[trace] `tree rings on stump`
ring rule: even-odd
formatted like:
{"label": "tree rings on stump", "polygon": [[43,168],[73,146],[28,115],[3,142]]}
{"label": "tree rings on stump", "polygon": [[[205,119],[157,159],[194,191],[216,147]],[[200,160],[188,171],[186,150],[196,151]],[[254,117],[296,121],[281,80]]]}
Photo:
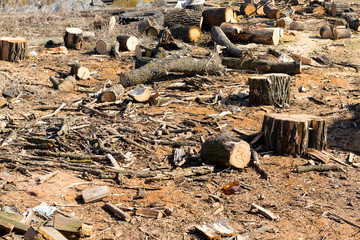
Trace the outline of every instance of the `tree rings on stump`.
{"label": "tree rings on stump", "polygon": [[326,121],[322,118],[310,115],[299,115],[277,114],[264,115],[262,130],[266,145],[277,152],[281,154],[302,155],[307,153],[308,148],[313,148],[319,150],[324,150],[326,146],[327,126]]}

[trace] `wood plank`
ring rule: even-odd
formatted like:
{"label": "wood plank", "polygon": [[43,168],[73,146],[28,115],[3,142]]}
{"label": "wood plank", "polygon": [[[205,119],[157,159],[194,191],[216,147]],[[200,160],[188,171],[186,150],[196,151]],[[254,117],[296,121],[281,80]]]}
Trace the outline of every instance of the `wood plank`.
{"label": "wood plank", "polygon": [[18,221],[11,219],[10,219],[0,216],[0,222],[1,220],[13,225],[14,225],[14,226],[13,230],[19,233],[23,234],[27,232],[27,231],[30,227],[31,226],[22,223]]}
{"label": "wood plank", "polygon": [[161,218],[163,214],[162,211],[154,209],[148,208],[140,208],[136,210],[136,215],[143,216],[143,217],[156,218]]}
{"label": "wood plank", "polygon": [[71,218],[65,217],[61,215],[57,214],[54,219],[54,227],[56,230],[75,233],[78,233],[82,226],[84,221],[80,219],[75,218]]}
{"label": "wood plank", "polygon": [[67,240],[60,232],[55,229],[51,227],[46,227],[40,226],[38,230],[47,240]]}
{"label": "wood plank", "polygon": [[0,219],[0,230],[5,233],[7,234],[11,232],[13,229],[14,227],[15,226],[7,221]]}
{"label": "wood plank", "polygon": [[25,216],[19,214],[13,213],[8,212],[0,211],[0,217],[6,218],[9,219],[20,222],[24,221],[25,217]]}
{"label": "wood plank", "polygon": [[88,203],[97,201],[109,196],[110,196],[110,191],[107,186],[100,186],[92,188],[82,191],[82,196],[85,203]]}

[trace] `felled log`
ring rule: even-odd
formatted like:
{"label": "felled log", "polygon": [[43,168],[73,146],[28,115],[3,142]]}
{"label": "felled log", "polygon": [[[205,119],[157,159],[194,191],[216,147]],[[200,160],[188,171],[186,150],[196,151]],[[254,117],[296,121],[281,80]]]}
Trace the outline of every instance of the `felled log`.
{"label": "felled log", "polygon": [[263,73],[285,73],[290,75],[297,74],[301,73],[301,61],[287,62],[277,62],[257,59],[247,58],[244,59],[236,58],[223,57],[221,60],[222,64],[227,67],[235,69],[248,69],[257,71]]}
{"label": "felled log", "polygon": [[258,28],[253,26],[249,26],[233,23],[223,23],[220,27],[224,34],[228,37],[230,41],[235,42],[247,42],[267,44],[276,45],[279,43],[279,28]]}
{"label": "felled log", "polygon": [[331,26],[326,25],[322,27],[321,27],[320,31],[320,35],[322,39],[329,39],[333,38],[333,33],[331,28],[329,27]]}
{"label": "felled log", "polygon": [[307,153],[308,148],[313,148],[319,150],[324,150],[326,146],[327,126],[325,119],[310,115],[299,115],[277,114],[270,114],[264,116],[262,131],[264,134],[265,144],[272,149],[281,154],[302,155]]}
{"label": "felled log", "polygon": [[175,38],[183,40],[185,42],[198,42],[201,38],[201,29],[197,26],[183,26],[179,25],[170,29],[171,33]]}
{"label": "felled log", "polygon": [[349,28],[355,30],[355,31],[359,31],[360,23],[360,19],[356,18],[352,18],[351,20],[350,18],[349,24]]}
{"label": "felled log", "polygon": [[201,28],[202,24],[202,11],[198,11],[187,9],[172,9],[172,10],[166,13],[164,17],[164,26],[170,29],[175,28],[179,26],[188,27],[196,26],[200,28]]}
{"label": "felled log", "polygon": [[298,173],[302,173],[312,171],[324,172],[325,171],[340,171],[342,170],[341,167],[340,167],[336,165],[310,165],[306,166],[300,166],[296,167],[294,171]]}
{"label": "felled log", "polygon": [[119,44],[117,40],[113,39],[107,39],[103,40],[101,39],[96,42],[96,46],[95,49],[98,54],[107,54],[111,53],[112,50],[114,50],[114,47],[117,48],[119,47]]}
{"label": "felled log", "polygon": [[234,57],[242,57],[245,52],[244,50],[240,48],[235,46],[229,39],[221,29],[220,27],[216,26],[214,26],[211,30],[211,36],[212,38],[218,45],[227,47],[226,52],[230,55]]}
{"label": "felled log", "polygon": [[0,40],[0,59],[5,61],[14,62],[25,59],[26,55],[27,47],[27,41],[25,38],[17,37],[19,38],[1,37]]}
{"label": "felled log", "polygon": [[231,8],[211,8],[204,10],[204,11],[202,15],[203,17],[203,28],[206,30],[211,30],[213,26],[219,26],[224,22],[236,22],[236,20],[234,17],[234,10]]}
{"label": "felled log", "polygon": [[307,13],[315,14],[320,16],[325,14],[326,11],[324,7],[320,5],[314,4],[310,5],[307,9],[306,7],[305,11]]}
{"label": "felled log", "polygon": [[71,67],[70,74],[75,77],[75,78],[84,80],[89,79],[91,74],[89,69],[88,69],[80,64],[76,62],[73,62],[66,64]]}
{"label": "felled log", "polygon": [[290,28],[290,24],[294,21],[289,17],[283,17],[285,18],[281,18],[276,21],[276,26],[279,27],[286,28]]}
{"label": "felled log", "polygon": [[119,49],[123,51],[135,51],[136,47],[137,46],[139,42],[137,38],[133,36],[123,35],[119,35],[118,37],[117,35],[117,40],[119,43]]}
{"label": "felled log", "polygon": [[249,162],[251,157],[250,146],[248,143],[233,136],[229,132],[225,130],[220,132],[220,133],[207,139],[202,146],[200,157],[202,161],[207,164],[216,165],[220,167],[225,167],[244,168]]}
{"label": "felled log", "polygon": [[262,76],[257,76],[249,77],[249,103],[255,106],[264,105],[273,105],[277,107],[281,106],[282,108],[286,104],[290,104],[290,91],[291,77],[286,74],[269,74]]}
{"label": "felled log", "polygon": [[335,16],[339,16],[344,12],[349,12],[350,10],[349,3],[347,2],[332,2],[331,7],[331,15],[335,17]]}
{"label": "felled log", "polygon": [[151,26],[147,28],[145,32],[145,35],[149,37],[158,37],[160,33],[160,29],[156,28],[158,27]]}
{"label": "felled log", "polygon": [[280,18],[280,14],[281,12],[279,8],[273,4],[266,4],[263,8],[263,10],[266,16],[271,19],[278,19]]}
{"label": "felled log", "polygon": [[242,4],[240,8],[240,13],[246,16],[252,16],[256,15],[256,10],[257,10],[255,6],[254,5],[249,3],[244,3],[246,4]]}
{"label": "felled log", "polygon": [[170,72],[190,73],[195,74],[211,74],[209,75],[220,74],[225,71],[224,67],[221,63],[221,59],[217,57],[213,57],[210,59],[198,59],[190,57],[184,57],[182,58],[167,60],[166,58],[154,60],[143,66],[137,69],[120,74],[120,83],[125,87],[148,82],[157,78],[164,77]]}
{"label": "felled log", "polygon": [[351,32],[350,28],[346,28],[345,26],[337,26],[333,29],[333,33],[334,39],[340,39],[347,38],[351,37]]}
{"label": "felled log", "polygon": [[129,92],[128,93],[129,96],[133,99],[138,102],[144,102],[148,101],[151,95],[149,88],[146,88],[142,86],[139,86]]}
{"label": "felled log", "polygon": [[100,95],[99,100],[102,102],[113,102],[120,99],[122,95],[124,92],[124,87],[120,84],[116,84],[107,89]]}
{"label": "felled log", "polygon": [[301,21],[292,21],[289,26],[290,28],[290,30],[294,30],[299,31],[306,30],[307,26],[307,24]]}
{"label": "felled log", "polygon": [[65,46],[69,49],[74,49],[78,50],[81,49],[82,43],[82,30],[79,28],[66,28],[66,31],[64,36],[64,40]]}

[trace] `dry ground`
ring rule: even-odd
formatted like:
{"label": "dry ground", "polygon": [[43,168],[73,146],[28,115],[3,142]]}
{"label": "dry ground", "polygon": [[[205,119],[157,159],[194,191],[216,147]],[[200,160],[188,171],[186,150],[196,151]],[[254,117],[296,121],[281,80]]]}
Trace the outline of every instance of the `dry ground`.
{"label": "dry ground", "polygon": [[[360,174],[356,168],[345,168],[346,172],[331,172],[323,173],[313,172],[300,174],[292,172],[295,166],[306,164],[308,160],[300,157],[270,155],[261,156],[261,160],[270,176],[269,182],[260,178],[259,174],[250,166],[240,171],[228,169],[218,169],[213,173],[200,178],[185,178],[152,182],[137,178],[124,177],[120,183],[114,179],[99,179],[94,175],[84,180],[82,173],[63,169],[29,165],[25,175],[21,164],[3,162],[0,169],[17,176],[17,180],[0,191],[0,206],[14,205],[21,212],[45,201],[49,204],[59,204],[62,211],[93,222],[95,229],[93,239],[203,239],[194,229],[194,225],[210,223],[221,218],[227,218],[233,227],[242,233],[251,231],[265,225],[271,228],[269,232],[257,235],[256,239],[359,239],[358,228],[330,219],[324,215],[328,210],[360,225],[359,211],[360,197]],[[34,154],[33,149],[25,149],[23,135],[46,137],[50,133],[45,130],[53,127],[63,118],[77,115],[82,118],[74,126],[87,125],[74,131],[64,142],[76,151],[91,152],[85,140],[79,138],[75,131],[85,136],[101,138],[107,147],[120,152],[133,152],[135,163],[127,168],[131,170],[145,171],[173,169],[168,160],[172,153],[172,147],[152,144],[137,139],[141,144],[155,151],[151,154],[111,136],[107,130],[128,127],[139,130],[146,136],[154,136],[155,131],[164,125],[181,127],[184,119],[195,122],[196,134],[181,134],[168,137],[174,140],[185,139],[198,141],[195,151],[200,151],[200,136],[207,138],[222,129],[227,129],[237,136],[236,128],[252,134],[260,131],[263,116],[267,113],[306,113],[325,117],[329,121],[328,150],[344,162],[349,152],[360,153],[359,120],[356,115],[359,110],[359,75],[353,68],[335,67],[306,67],[303,73],[293,77],[291,105],[281,109],[268,106],[260,107],[250,107],[246,99],[238,98],[235,93],[248,90],[247,78],[254,74],[229,70],[224,76],[203,78],[194,76],[171,76],[167,80],[146,84],[160,91],[160,102],[158,106],[134,103],[127,115],[123,113],[122,105],[116,105],[103,111],[116,114],[115,119],[105,119],[101,116],[79,111],[61,111],[53,118],[46,120],[44,124],[21,132],[16,140],[7,147],[0,149],[0,156],[9,156],[21,160],[23,156]],[[29,47],[40,55],[17,63],[0,62],[1,71],[6,71],[12,80],[0,75],[1,85],[8,91],[19,97],[8,106],[0,109],[1,121],[8,115],[15,120],[14,125],[20,125],[34,114],[38,117],[49,114],[53,111],[38,111],[39,106],[60,106],[62,102],[69,106],[110,84],[117,83],[119,73],[134,67],[133,58],[125,56],[118,60],[93,55],[94,42],[88,42],[81,51],[69,51],[69,55],[56,55],[49,53],[42,47]],[[62,36],[65,27],[75,26],[92,31],[92,18],[83,18],[75,14],[61,15],[48,15],[44,14],[16,16],[3,14],[0,19],[0,36],[22,36],[31,39],[48,36]],[[68,188],[72,183],[89,182],[109,186],[112,195],[105,200],[125,207],[144,206],[159,202],[173,209],[173,214],[167,218],[151,219],[134,216],[129,224],[120,221],[102,209],[103,202],[84,204],[75,198],[81,191],[93,185],[78,185],[74,188]],[[315,56],[315,52],[327,55],[331,60],[360,64],[359,53],[359,36],[355,33],[353,38],[344,41],[320,40],[315,32],[295,33],[295,41],[283,42],[275,48],[286,49],[309,56]],[[81,82],[76,92],[65,94],[52,89],[48,76],[68,71],[67,62],[78,61],[93,72],[93,79]],[[220,203],[208,197],[225,184],[237,180],[252,187],[250,190],[244,189],[237,195],[222,196]],[[259,215],[250,213],[250,205],[254,202],[265,207],[280,217],[278,221],[270,221]],[[194,79],[203,83],[202,87],[188,90],[171,89],[170,84]],[[216,95],[221,90],[226,97],[223,102],[212,104],[212,98],[196,101],[184,100],[185,96]],[[146,199],[132,200],[137,190],[126,188],[130,187],[156,188],[160,190],[148,190]],[[47,173],[46,169],[60,172],[46,183],[38,185],[35,179]],[[118,26],[110,35],[115,36],[120,33],[137,34],[132,26]],[[196,54],[203,54],[209,52],[206,39],[193,49]],[[219,118],[208,118],[209,114],[215,114],[240,108],[239,112]],[[255,51],[264,53],[268,46],[257,46],[247,45]],[[109,35],[105,31],[97,30],[97,39]],[[308,97],[320,99],[323,105],[310,101]],[[297,92],[300,86],[307,88],[305,93]],[[0,138],[5,138],[8,133],[0,133]],[[201,164],[196,161],[185,166]],[[111,163],[99,163],[107,166]],[[356,154],[355,161],[360,161]]]}

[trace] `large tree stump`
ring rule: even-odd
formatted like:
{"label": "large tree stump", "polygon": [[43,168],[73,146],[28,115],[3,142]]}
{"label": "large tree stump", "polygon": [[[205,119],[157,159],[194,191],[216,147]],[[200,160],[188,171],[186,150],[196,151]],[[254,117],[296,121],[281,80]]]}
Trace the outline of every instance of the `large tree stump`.
{"label": "large tree stump", "polygon": [[255,106],[264,105],[273,105],[277,107],[282,107],[286,104],[290,104],[290,91],[291,77],[286,74],[266,74],[268,75],[249,77],[249,86],[250,90],[249,97],[250,104]]}
{"label": "large tree stump", "polygon": [[64,40],[65,46],[69,49],[74,49],[78,50],[81,49],[82,43],[82,30],[78,28],[66,28],[66,31],[64,36]]}
{"label": "large tree stump", "polygon": [[117,35],[117,39],[119,43],[120,50],[125,51],[135,51],[136,47],[139,43],[138,39],[136,37],[132,36],[123,35],[119,35],[118,37]]}
{"label": "large tree stump", "polygon": [[221,29],[229,39],[230,41],[235,42],[246,42],[266,44],[276,45],[279,43],[280,33],[278,28],[261,28],[242,24],[232,23],[223,23],[220,27]]}
{"label": "large tree stump", "polygon": [[203,28],[206,30],[210,30],[214,26],[219,26],[224,22],[236,22],[234,11],[232,8],[212,8],[204,10],[202,17],[203,15]]}
{"label": "large tree stump", "polygon": [[220,167],[225,167],[242,168],[246,167],[249,162],[251,157],[250,146],[248,143],[233,136],[226,130],[221,132],[217,135],[213,136],[206,140],[202,146],[200,157],[202,161],[207,164],[212,164],[216,165]]}
{"label": "large tree stump", "polygon": [[27,45],[27,40],[24,38],[19,37],[17,38],[3,37],[1,38],[0,39],[0,50],[1,56],[0,54],[0,59],[5,61],[14,62],[25,59],[26,55]]}
{"label": "large tree stump", "polygon": [[299,115],[277,114],[264,115],[262,130],[266,145],[281,154],[302,155],[307,153],[308,148],[314,148],[318,150],[324,150],[326,146],[327,126],[325,119],[310,115]]}

